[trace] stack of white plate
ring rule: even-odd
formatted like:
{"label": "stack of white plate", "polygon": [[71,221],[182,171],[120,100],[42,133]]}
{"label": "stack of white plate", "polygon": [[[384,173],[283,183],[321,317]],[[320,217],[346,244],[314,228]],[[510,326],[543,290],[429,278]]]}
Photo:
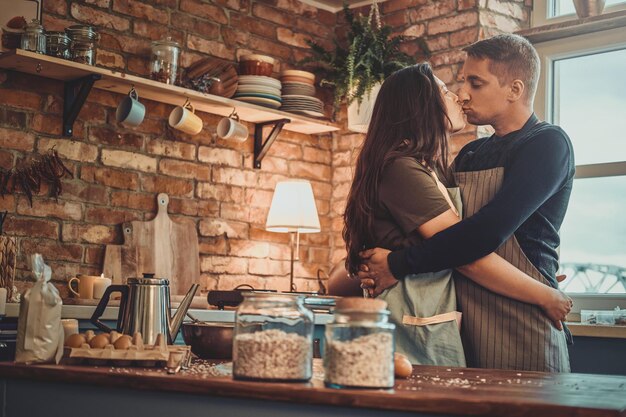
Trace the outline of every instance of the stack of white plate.
{"label": "stack of white plate", "polygon": [[314,97],[315,93],[314,80],[315,82],[315,75],[309,72],[297,70],[284,70],[281,74],[283,105],[282,103],[281,110],[289,112],[298,113],[316,117],[324,117],[322,101]]}
{"label": "stack of white plate", "polygon": [[238,100],[276,109],[280,107],[282,102],[281,95],[281,81],[267,76],[249,75],[240,75],[238,81],[238,86],[233,98]]}

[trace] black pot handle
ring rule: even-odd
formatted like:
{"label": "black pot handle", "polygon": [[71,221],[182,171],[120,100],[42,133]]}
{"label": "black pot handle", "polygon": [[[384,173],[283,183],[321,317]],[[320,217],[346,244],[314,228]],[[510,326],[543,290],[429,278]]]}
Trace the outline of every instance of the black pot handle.
{"label": "black pot handle", "polygon": [[93,324],[101,330],[107,332],[111,332],[111,329],[99,320],[108,304],[110,296],[113,292],[120,292],[122,296],[120,301],[120,305],[116,327],[116,331],[121,332],[122,323],[126,308],[126,301],[128,296],[129,288],[127,285],[112,285],[107,287],[90,320],[92,324]]}

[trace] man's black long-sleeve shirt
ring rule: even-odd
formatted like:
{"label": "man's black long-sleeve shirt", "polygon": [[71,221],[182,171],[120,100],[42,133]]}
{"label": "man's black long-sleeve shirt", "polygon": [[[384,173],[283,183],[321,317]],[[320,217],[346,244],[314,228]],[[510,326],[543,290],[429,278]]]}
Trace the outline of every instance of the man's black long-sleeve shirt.
{"label": "man's black long-sleeve shirt", "polygon": [[[411,273],[431,272],[465,265],[485,256],[494,251],[514,233],[520,246],[533,265],[557,288],[556,276],[558,265],[557,247],[560,241],[558,233],[564,217],[571,192],[575,167],[571,141],[564,131],[558,127],[538,120],[534,113],[521,130],[499,137],[495,135],[471,142],[462,149],[455,161],[455,171],[479,171],[504,166],[504,180],[501,188],[494,199],[472,216],[424,241],[420,245],[392,252],[387,256],[391,271],[396,278],[401,279]],[[531,134],[518,133],[529,130]]]}

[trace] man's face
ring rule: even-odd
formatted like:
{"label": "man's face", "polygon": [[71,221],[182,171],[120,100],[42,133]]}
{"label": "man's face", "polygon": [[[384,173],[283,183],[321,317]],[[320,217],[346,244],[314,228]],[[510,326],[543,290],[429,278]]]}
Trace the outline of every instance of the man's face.
{"label": "man's face", "polygon": [[497,77],[489,71],[490,59],[480,59],[472,57],[467,57],[463,67],[464,82],[459,91],[458,95],[468,122],[475,125],[491,125],[504,113],[508,110],[508,104],[511,104],[507,99],[510,89],[508,85],[501,86]]}

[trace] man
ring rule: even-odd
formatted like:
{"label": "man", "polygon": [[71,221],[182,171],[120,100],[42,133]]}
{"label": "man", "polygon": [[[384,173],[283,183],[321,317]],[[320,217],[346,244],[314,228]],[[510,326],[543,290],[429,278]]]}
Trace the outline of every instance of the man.
{"label": "man", "polygon": [[[408,274],[436,271],[465,265],[494,251],[530,276],[553,287],[557,288],[559,230],[565,214],[573,183],[574,163],[572,146],[568,137],[560,128],[538,120],[532,109],[540,67],[537,52],[528,41],[517,35],[505,34],[478,42],[464,49],[468,55],[463,68],[464,82],[458,95],[469,123],[477,125],[491,125],[496,133],[492,136],[471,142],[462,149],[454,162],[455,176],[462,193],[464,206],[464,220],[416,246],[393,252],[379,248],[363,251],[364,261],[358,276],[365,284],[374,280],[373,294],[377,295]],[[568,372],[570,368],[566,342],[571,336],[568,331],[557,331],[537,307],[497,295],[460,276],[456,276],[457,296],[463,316],[462,334],[469,366],[509,369]]]}

